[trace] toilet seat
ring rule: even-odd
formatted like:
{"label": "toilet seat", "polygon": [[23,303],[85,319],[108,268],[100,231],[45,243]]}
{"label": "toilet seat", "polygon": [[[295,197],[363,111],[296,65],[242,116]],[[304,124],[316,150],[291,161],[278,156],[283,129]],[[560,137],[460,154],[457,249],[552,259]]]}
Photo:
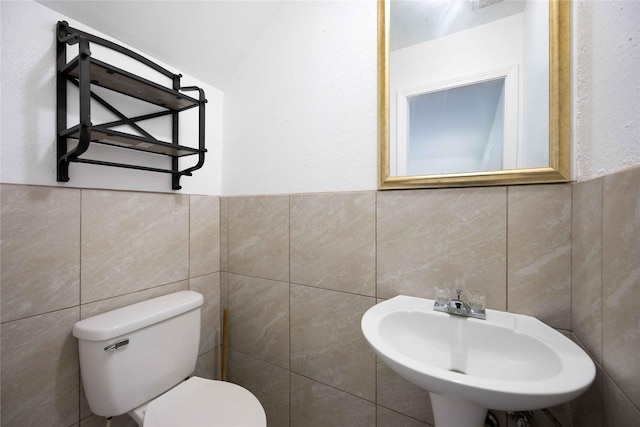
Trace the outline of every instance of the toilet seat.
{"label": "toilet seat", "polygon": [[206,379],[198,377],[192,377],[149,403],[143,421],[143,427],[244,427],[266,427],[266,415],[258,399],[250,392],[244,388],[232,383]]}

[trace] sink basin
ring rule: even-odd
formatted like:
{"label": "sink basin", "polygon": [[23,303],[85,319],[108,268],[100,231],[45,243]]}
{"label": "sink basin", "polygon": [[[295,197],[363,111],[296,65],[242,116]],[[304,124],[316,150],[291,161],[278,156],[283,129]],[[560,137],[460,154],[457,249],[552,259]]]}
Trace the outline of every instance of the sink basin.
{"label": "sink basin", "polygon": [[595,367],[589,356],[578,346],[563,335],[534,317],[487,309],[486,320],[457,316],[433,310],[434,300],[405,296],[397,296],[374,306],[365,313],[361,323],[363,334],[378,357],[394,371],[416,385],[430,392],[436,427],[457,426],[483,426],[487,409],[521,411],[551,407],[569,401],[583,393],[595,379]]}

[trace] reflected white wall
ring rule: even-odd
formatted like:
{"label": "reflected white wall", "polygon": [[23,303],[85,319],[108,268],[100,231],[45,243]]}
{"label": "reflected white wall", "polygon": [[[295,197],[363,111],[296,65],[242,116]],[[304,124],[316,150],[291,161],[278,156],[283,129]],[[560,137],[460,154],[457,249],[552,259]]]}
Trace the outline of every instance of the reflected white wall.
{"label": "reflected white wall", "polygon": [[522,117],[526,118],[522,123],[522,149],[519,156],[523,167],[540,167],[549,165],[549,116],[548,112],[549,100],[549,37],[540,28],[540,22],[549,22],[549,8],[547,2],[537,1],[527,1],[523,18],[523,69],[522,74],[523,84],[522,88],[523,92]]}

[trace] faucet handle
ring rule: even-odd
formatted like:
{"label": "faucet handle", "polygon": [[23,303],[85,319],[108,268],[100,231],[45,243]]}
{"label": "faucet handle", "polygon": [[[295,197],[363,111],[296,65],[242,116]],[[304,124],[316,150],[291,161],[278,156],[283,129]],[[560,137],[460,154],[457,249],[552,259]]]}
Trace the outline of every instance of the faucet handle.
{"label": "faucet handle", "polygon": [[469,299],[468,303],[471,308],[474,312],[483,313],[485,310],[485,295],[481,293],[475,292],[469,292]]}
{"label": "faucet handle", "polygon": [[451,293],[450,289],[441,287],[436,287],[435,290],[435,301],[437,305],[442,306],[446,306],[448,303],[450,299],[450,293]]}

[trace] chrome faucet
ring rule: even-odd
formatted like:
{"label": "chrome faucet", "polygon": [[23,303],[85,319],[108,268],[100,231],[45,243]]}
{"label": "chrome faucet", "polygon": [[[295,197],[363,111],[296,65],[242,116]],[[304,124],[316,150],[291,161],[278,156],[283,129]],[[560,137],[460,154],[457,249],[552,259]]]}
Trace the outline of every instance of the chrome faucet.
{"label": "chrome faucet", "polygon": [[471,294],[469,303],[465,302],[461,297],[462,289],[456,289],[456,298],[447,299],[437,295],[434,305],[434,310],[460,316],[477,318],[485,320],[486,316],[484,304],[484,295],[475,294]]}

